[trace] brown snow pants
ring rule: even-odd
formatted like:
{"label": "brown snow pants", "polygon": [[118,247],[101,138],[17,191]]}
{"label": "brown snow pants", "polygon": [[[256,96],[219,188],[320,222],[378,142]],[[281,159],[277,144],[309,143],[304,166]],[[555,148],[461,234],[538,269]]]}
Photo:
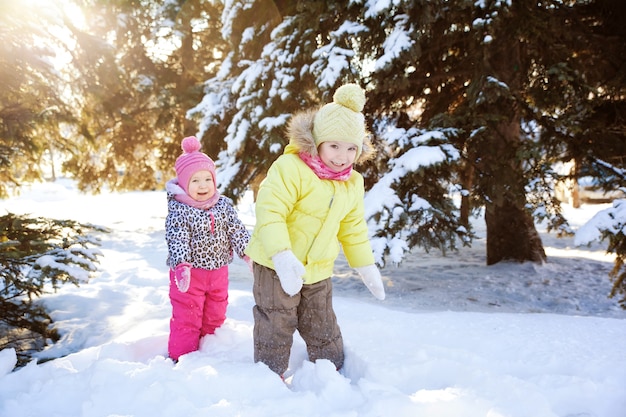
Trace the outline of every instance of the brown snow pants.
{"label": "brown snow pants", "polygon": [[274,270],[255,263],[253,267],[254,277],[253,293],[256,304],[253,309],[254,321],[254,362],[263,362],[272,370],[282,376],[288,367],[294,333],[297,329],[306,344],[309,360],[314,362],[318,359],[328,359],[339,369],[343,366],[344,360],[343,340],[332,305],[332,279],[326,279],[318,283],[303,286],[301,291],[292,297],[285,293]]}

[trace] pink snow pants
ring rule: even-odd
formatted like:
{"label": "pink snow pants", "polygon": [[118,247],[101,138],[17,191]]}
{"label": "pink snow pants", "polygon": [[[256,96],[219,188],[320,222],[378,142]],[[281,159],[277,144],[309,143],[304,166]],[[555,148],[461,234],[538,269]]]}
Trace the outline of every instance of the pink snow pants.
{"label": "pink snow pants", "polygon": [[175,360],[187,353],[198,350],[200,341],[203,336],[214,333],[225,321],[228,302],[228,265],[216,270],[210,270],[191,268],[191,278],[189,290],[184,294],[179,291],[174,280],[174,272],[170,269],[170,281],[169,294],[172,307],[172,316],[170,322],[170,332],[168,344],[169,357]]}

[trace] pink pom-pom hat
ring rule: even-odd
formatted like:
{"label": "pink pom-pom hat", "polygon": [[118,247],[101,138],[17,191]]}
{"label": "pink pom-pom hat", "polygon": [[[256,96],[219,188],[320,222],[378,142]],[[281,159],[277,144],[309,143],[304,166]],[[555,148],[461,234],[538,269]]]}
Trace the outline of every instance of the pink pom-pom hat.
{"label": "pink pom-pom hat", "polygon": [[205,154],[199,151],[201,147],[199,140],[194,135],[183,139],[181,143],[181,147],[183,151],[182,155],[178,157],[175,163],[175,169],[177,176],[179,185],[188,193],[188,187],[190,179],[193,175],[195,173],[202,170],[210,171],[212,175],[214,185],[217,190],[216,180],[215,165],[212,159]]}

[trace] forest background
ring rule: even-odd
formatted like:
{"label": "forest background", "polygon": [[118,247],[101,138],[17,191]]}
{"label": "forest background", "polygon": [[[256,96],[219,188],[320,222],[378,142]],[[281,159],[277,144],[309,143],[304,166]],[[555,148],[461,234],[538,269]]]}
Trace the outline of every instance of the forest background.
{"label": "forest background", "polygon": [[[0,197],[10,196],[26,183],[66,175],[76,179],[79,189],[88,192],[161,189],[172,175],[182,136],[196,135],[217,164],[221,191],[237,202],[249,189],[254,191],[285,145],[284,126],[293,112],[331,101],[334,90],[345,82],[356,82],[367,91],[366,118],[378,158],[361,167],[369,194],[382,204],[365,204],[378,264],[400,263],[408,250],[417,247],[448,252],[472,243],[471,215],[483,214],[487,229],[486,262],[542,262],[547,258],[534,224],[542,220],[557,234],[572,233],[557,198],[559,188],[575,192],[580,182],[610,193],[626,187],[626,4],[620,0],[444,0],[281,1],[261,0],[114,0],[0,0]],[[25,245],[14,217],[4,215],[2,241],[4,301],[22,303],[21,295],[34,296],[42,288],[21,286],[28,276],[22,267],[50,249]],[[625,216],[617,204],[598,233],[617,257],[611,276],[614,295],[626,296],[624,259],[626,255]],[[82,240],[84,225],[64,223],[57,226],[71,229],[69,240],[85,247],[95,242]],[[89,269],[95,259],[88,250],[63,258]],[[72,278],[40,268],[38,277]]]}

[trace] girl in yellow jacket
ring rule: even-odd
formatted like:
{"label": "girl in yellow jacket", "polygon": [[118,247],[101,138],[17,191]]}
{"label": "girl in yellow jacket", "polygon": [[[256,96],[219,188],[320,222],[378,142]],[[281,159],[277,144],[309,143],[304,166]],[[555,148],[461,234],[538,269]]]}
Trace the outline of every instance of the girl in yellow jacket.
{"label": "girl in yellow jacket", "polygon": [[262,362],[282,377],[287,369],[295,329],[306,343],[309,360],[328,359],[340,370],[344,361],[343,340],[332,305],[332,285],[330,280],[338,253],[342,249],[350,266],[357,270],[365,284],[376,298],[383,300],[385,294],[379,270],[375,265],[364,214],[364,184],[362,176],[353,169],[353,163],[369,158],[371,151],[364,144],[367,132],[362,112],[365,102],[365,92],[357,84],[345,84],[334,93],[333,102],[316,109],[298,113],[290,120],[287,131],[289,142],[281,156],[273,163],[260,187],[256,202],[256,225],[245,253],[254,261],[254,362]]}

